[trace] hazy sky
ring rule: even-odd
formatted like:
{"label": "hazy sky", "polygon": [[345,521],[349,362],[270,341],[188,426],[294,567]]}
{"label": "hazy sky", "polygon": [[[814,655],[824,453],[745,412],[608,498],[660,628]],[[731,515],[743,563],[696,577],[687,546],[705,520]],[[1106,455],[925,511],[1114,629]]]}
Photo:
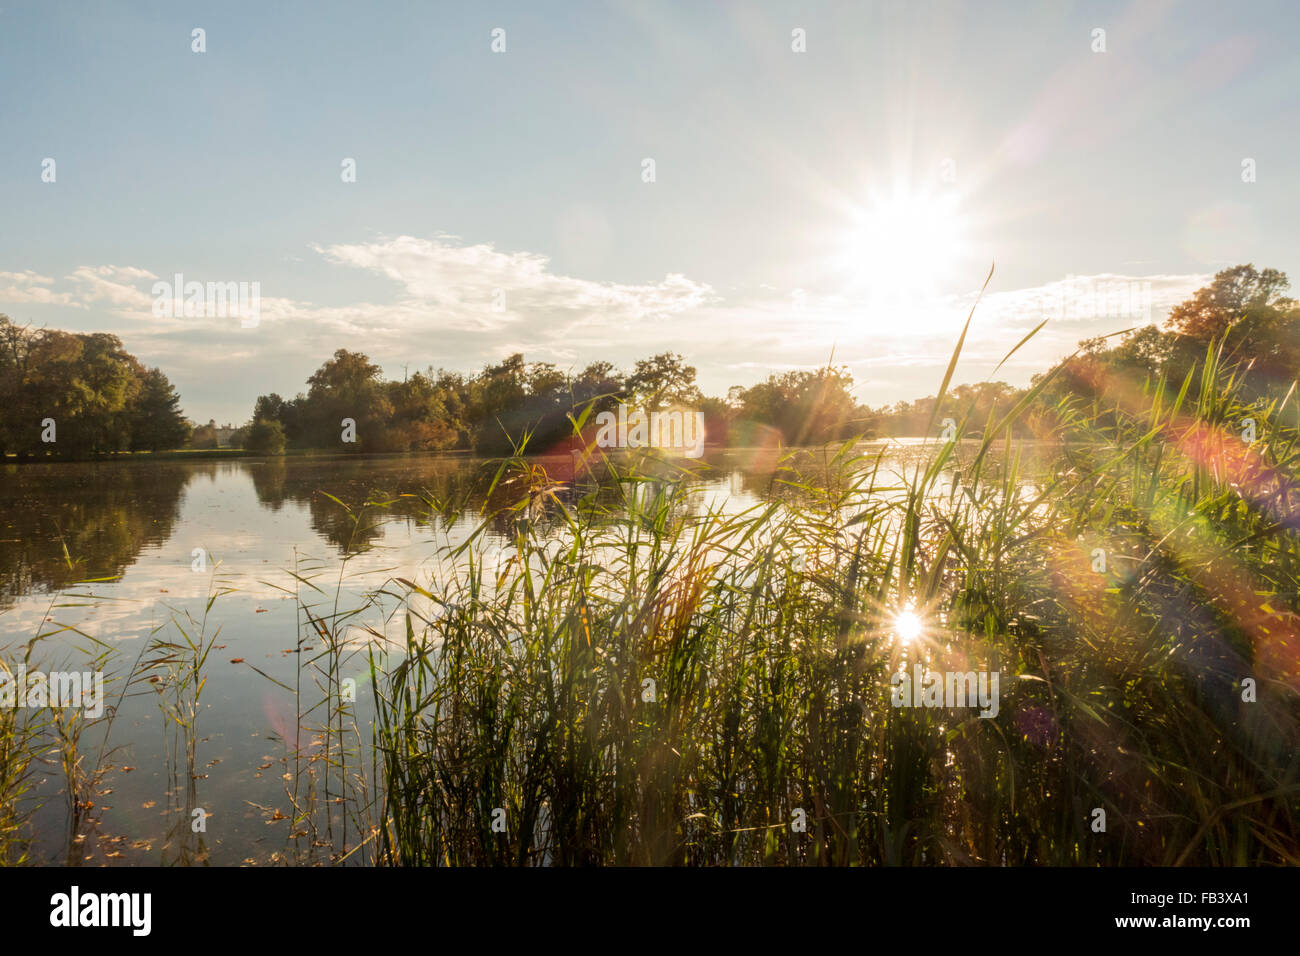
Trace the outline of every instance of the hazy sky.
{"label": "hazy sky", "polygon": [[[998,269],[976,317],[959,381],[979,381],[1041,317],[1053,321],[997,375],[1019,385],[1085,337],[1156,320],[1219,269],[1240,262],[1300,271],[1300,3],[1271,3],[629,3],[66,3],[0,3],[0,310],[22,323],[119,334],[128,349],[173,378],[192,419],[244,422],[258,393],[293,394],[336,347],[364,350],[393,377],[431,365],[470,371],[514,351],[570,369],[604,357],[624,366],[658,350],[682,351],[714,395],[781,370],[845,363],[870,405],[934,393],[960,327],[993,259]],[[260,282],[260,322],[246,329],[236,316],[155,316],[153,282],[179,273],[189,282]],[[192,51],[194,28],[205,30],[206,52]],[[504,29],[505,52],[492,51],[494,28]],[[355,160],[356,182],[343,182],[344,160]]]}

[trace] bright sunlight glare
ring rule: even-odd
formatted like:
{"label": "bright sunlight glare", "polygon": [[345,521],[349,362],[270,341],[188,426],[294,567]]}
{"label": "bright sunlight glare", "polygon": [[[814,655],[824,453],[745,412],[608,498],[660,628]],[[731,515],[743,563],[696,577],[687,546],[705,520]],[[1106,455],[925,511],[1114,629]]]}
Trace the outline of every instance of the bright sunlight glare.
{"label": "bright sunlight glare", "polygon": [[867,204],[853,215],[853,222],[843,242],[841,269],[849,275],[852,286],[879,301],[913,301],[918,297],[935,293],[939,282],[954,272],[963,254],[964,246],[962,223],[954,195],[934,196],[895,191],[891,196],[873,195]]}
{"label": "bright sunlight glare", "polygon": [[920,617],[909,607],[898,612],[895,616],[893,624],[895,633],[901,642],[910,644],[921,634],[923,627]]}

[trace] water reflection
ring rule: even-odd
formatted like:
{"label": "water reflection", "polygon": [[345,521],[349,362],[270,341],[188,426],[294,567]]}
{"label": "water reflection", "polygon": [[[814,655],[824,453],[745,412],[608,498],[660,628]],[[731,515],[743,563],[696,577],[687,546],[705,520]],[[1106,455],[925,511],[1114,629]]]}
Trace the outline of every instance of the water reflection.
{"label": "water reflection", "polygon": [[119,576],[136,561],[144,547],[164,543],[175,531],[183,488],[199,473],[213,470],[217,465],[160,463],[38,464],[0,466],[0,607],[10,607],[17,595],[57,591],[86,580]]}
{"label": "water reflection", "polygon": [[[281,525],[258,516],[283,516],[287,505],[306,517],[312,533],[342,554],[361,552],[384,537],[386,524],[399,522],[429,528],[431,503],[474,511],[483,504],[482,494],[496,467],[494,463],[460,458],[359,459],[353,456],[336,459],[280,459],[227,462],[127,462],[0,465],[0,608],[10,607],[19,596],[61,591],[83,581],[121,577],[148,548],[161,548],[174,536],[195,547],[226,530],[245,527],[263,539]],[[775,459],[741,451],[697,463],[695,479],[710,491],[709,500],[766,498],[785,493],[774,477]],[[534,466],[560,486],[555,497],[567,503],[597,487],[571,456],[537,460]],[[688,477],[674,465],[665,465],[658,478],[667,484]],[[600,486],[596,493],[612,505],[623,492],[615,486]],[[488,532],[508,537],[511,517],[502,515]],[[191,508],[182,522],[182,509],[190,498],[212,503],[210,508]],[[385,500],[385,507],[371,507],[359,522],[354,517],[368,501]],[[254,496],[241,495],[239,487],[250,480]],[[295,540],[290,545],[309,546],[309,541]]]}
{"label": "water reflection", "polygon": [[[323,772],[318,798],[330,807],[340,791],[329,770],[337,756],[315,710],[322,683],[348,678],[364,691],[357,696],[357,725],[367,727],[369,663],[359,648],[375,635],[402,639],[406,609],[370,607],[366,592],[394,575],[423,579],[449,571],[444,556],[477,528],[492,463],[454,458],[359,458],[205,462],[128,462],[7,466],[0,470],[3,528],[0,555],[0,654],[12,659],[38,632],[55,636],[41,644],[42,657],[75,659],[81,635],[119,651],[108,672],[112,696],[125,693],[91,744],[109,767],[82,841],[66,846],[66,791],[57,771],[38,781],[32,795],[42,801],[32,858],[43,862],[236,864],[321,853],[328,860],[344,842],[325,832],[303,837],[296,807],[318,795],[310,773]],[[699,491],[690,507],[742,511],[766,497],[798,493],[774,480],[775,457],[736,452],[705,461],[694,477],[669,464],[633,483],[595,483],[569,456],[532,462],[530,472],[503,475],[501,480],[551,488],[550,507],[493,517],[485,543],[509,547],[517,520],[529,520],[540,537],[562,522],[557,505],[591,494],[616,514],[632,496],[652,498],[677,481],[693,481]],[[232,589],[212,609],[212,651],[203,667],[203,703],[179,723],[170,710],[183,680],[165,668],[144,669],[161,640],[180,641],[177,621],[203,620],[215,574]],[[344,659],[324,670],[321,630],[304,622],[306,608],[332,626]],[[193,826],[198,810],[215,814],[220,840]],[[194,551],[210,557],[205,573],[195,573]],[[51,594],[78,594],[51,611]]]}

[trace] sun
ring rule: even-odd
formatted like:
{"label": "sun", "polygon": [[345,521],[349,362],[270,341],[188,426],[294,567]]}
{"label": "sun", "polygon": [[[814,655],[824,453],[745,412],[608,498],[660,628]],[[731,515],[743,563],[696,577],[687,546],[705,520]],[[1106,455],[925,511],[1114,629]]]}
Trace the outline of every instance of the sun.
{"label": "sun", "polygon": [[852,213],[841,244],[840,269],[847,276],[850,289],[883,304],[899,301],[913,303],[918,299],[935,293],[941,284],[956,271],[965,252],[964,227],[955,193],[935,194],[896,190],[888,194],[873,193],[863,206]]}
{"label": "sun", "polygon": [[893,630],[899,641],[905,644],[912,644],[921,634],[924,627],[922,620],[913,609],[909,606],[896,613],[893,620]]}

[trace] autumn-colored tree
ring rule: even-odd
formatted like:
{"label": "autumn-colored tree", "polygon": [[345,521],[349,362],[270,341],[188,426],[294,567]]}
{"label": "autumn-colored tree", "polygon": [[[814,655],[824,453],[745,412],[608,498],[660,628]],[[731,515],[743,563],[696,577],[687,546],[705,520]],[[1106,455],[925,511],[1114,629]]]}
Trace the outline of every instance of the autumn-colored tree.
{"label": "autumn-colored tree", "polygon": [[1251,369],[1244,387],[1257,395],[1288,387],[1300,365],[1300,304],[1284,294],[1290,286],[1286,274],[1276,269],[1257,270],[1249,263],[1218,272],[1210,285],[1198,290],[1192,298],[1172,309],[1166,325],[1175,335],[1169,371],[1172,377],[1180,377],[1193,363],[1203,360],[1208,346],[1213,342],[1222,346],[1226,361]]}
{"label": "autumn-colored tree", "polygon": [[1290,287],[1285,273],[1275,269],[1256,270],[1252,263],[1223,270],[1216,274],[1211,284],[1200,289],[1191,298],[1172,309],[1165,327],[1203,344],[1219,338],[1232,326],[1252,317],[1273,317],[1276,313],[1294,310],[1296,302],[1281,295]]}

